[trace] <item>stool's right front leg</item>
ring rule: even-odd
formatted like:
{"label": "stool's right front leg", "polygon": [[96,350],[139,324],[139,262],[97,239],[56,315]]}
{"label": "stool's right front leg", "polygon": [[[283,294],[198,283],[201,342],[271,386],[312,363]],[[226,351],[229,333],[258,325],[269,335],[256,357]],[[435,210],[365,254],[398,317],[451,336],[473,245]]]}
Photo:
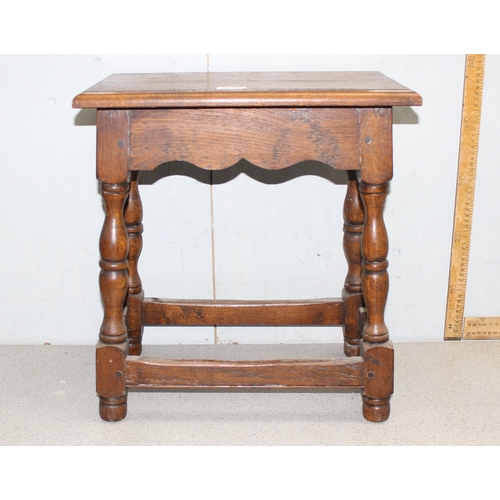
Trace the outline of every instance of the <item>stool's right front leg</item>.
{"label": "stool's right front leg", "polygon": [[392,344],[389,340],[389,333],[384,318],[384,312],[388,294],[389,282],[387,269],[388,239],[383,217],[383,211],[389,184],[369,184],[362,181],[360,189],[364,203],[366,216],[362,239],[363,267],[362,283],[364,300],[366,307],[367,318],[363,333],[363,340],[361,352],[364,358],[365,380],[363,395],[363,414],[367,420],[378,422],[386,420],[389,416],[390,410],[390,399],[393,389],[394,354]]}
{"label": "stool's right front leg", "polygon": [[368,421],[379,422],[386,420],[390,413],[390,398],[393,392],[394,352],[385,321],[385,307],[388,295],[389,284],[388,267],[388,237],[383,215],[384,207],[392,174],[392,108],[364,108],[359,110],[360,122],[360,151],[361,155],[360,192],[365,207],[365,218],[362,236],[362,288],[366,311],[366,323],[363,330],[363,338],[360,351],[364,361],[363,415]]}

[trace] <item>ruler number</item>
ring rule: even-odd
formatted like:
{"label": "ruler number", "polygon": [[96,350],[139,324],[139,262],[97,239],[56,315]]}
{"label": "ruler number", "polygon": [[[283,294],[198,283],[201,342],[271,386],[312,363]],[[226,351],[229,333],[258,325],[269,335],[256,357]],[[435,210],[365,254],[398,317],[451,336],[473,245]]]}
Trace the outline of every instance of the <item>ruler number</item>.
{"label": "ruler number", "polygon": [[466,62],[463,107],[455,206],[454,223],[450,269],[444,340],[458,340],[462,338],[464,320],[465,296],[467,279],[474,197],[479,141],[479,133],[481,113],[485,55],[466,55]]}

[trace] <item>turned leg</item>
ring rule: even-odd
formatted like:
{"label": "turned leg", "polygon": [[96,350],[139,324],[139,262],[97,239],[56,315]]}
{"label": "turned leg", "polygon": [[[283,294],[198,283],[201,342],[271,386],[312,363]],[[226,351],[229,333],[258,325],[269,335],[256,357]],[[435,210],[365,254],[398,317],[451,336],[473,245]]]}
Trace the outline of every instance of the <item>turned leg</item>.
{"label": "turned leg", "polygon": [[386,420],[389,416],[390,410],[390,397],[393,391],[393,349],[389,339],[388,330],[384,320],[384,313],[388,292],[389,282],[387,269],[388,239],[383,217],[383,211],[389,184],[369,184],[363,181],[359,187],[365,208],[365,220],[362,238],[362,287],[364,300],[366,308],[366,322],[363,332],[363,341],[361,351],[364,358],[365,374],[365,383],[363,395],[363,414],[367,420],[378,422]]}
{"label": "turned leg", "polygon": [[356,171],[347,171],[348,180],[347,191],[343,209],[344,219],[344,231],[343,246],[348,266],[348,271],[346,277],[342,294],[344,305],[344,319],[343,323],[344,345],[344,351],[347,356],[355,356],[359,355],[360,342],[363,324],[360,309],[363,305],[362,294],[362,266],[361,241],[364,219],[364,210],[359,191],[359,185]]}
{"label": "turned leg", "polygon": [[100,265],[101,269],[99,283],[104,306],[104,316],[100,331],[96,355],[97,383],[97,391],[100,400],[99,409],[101,418],[108,421],[117,421],[123,419],[126,415],[127,393],[125,382],[125,360],[128,348],[127,333],[123,311],[128,285],[127,259],[128,249],[128,239],[123,214],[124,204],[128,195],[129,187],[128,183],[113,184],[101,183],[101,193],[105,208],[105,219],[100,238]]}
{"label": "turned leg", "polygon": [[143,302],[144,294],[141,281],[138,270],[138,262],[140,254],[142,250],[142,237],[143,227],[142,223],[143,211],[138,186],[139,172],[132,172],[130,183],[130,191],[129,196],[125,205],[124,218],[128,235],[129,242],[128,265],[128,287],[126,315],[125,319],[128,331],[129,347],[129,355],[140,355],[142,351],[143,321]]}

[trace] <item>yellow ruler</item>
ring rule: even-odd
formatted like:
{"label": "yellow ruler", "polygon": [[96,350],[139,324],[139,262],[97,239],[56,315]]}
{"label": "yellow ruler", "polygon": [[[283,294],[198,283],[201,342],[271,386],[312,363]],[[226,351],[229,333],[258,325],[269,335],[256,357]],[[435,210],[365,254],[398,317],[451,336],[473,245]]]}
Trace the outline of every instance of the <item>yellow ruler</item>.
{"label": "yellow ruler", "polygon": [[496,340],[500,339],[500,317],[466,317],[464,323],[463,340]]}
{"label": "yellow ruler", "polygon": [[479,142],[479,137],[484,76],[485,55],[466,55],[466,63],[463,105],[459,157],[452,246],[444,338],[446,340],[461,340],[464,322],[464,313],[470,246],[472,221]]}

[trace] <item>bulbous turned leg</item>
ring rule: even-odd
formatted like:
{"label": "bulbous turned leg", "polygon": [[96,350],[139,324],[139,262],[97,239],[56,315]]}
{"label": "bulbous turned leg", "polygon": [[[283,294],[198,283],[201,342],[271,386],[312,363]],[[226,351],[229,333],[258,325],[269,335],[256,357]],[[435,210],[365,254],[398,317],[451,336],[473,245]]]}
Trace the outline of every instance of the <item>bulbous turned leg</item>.
{"label": "bulbous turned leg", "polygon": [[368,421],[379,422],[386,420],[389,416],[390,410],[390,397],[393,391],[393,376],[394,364],[393,347],[389,339],[389,334],[384,319],[384,313],[388,292],[389,282],[387,270],[388,239],[383,217],[383,211],[388,189],[388,183],[378,184],[369,184],[363,181],[359,187],[365,208],[365,219],[362,237],[362,287],[364,300],[366,307],[366,323],[363,331],[362,354],[364,359],[365,377],[365,382],[363,394],[363,414]]}
{"label": "bulbous turned leg", "polygon": [[127,330],[124,320],[123,308],[128,286],[127,260],[128,248],[128,239],[123,216],[123,209],[129,188],[128,183],[114,184],[108,184],[102,183],[101,192],[104,203],[106,215],[99,243],[101,256],[100,265],[101,269],[99,283],[104,306],[104,316],[100,330],[99,339],[96,352],[96,370],[97,374],[96,387],[100,399],[99,410],[101,418],[108,421],[115,421],[123,419],[126,415],[127,393],[125,382],[125,360],[128,349]]}
{"label": "bulbous turned leg", "polygon": [[344,319],[343,323],[344,345],[344,351],[347,356],[358,356],[359,352],[363,323],[360,309],[363,305],[362,290],[362,266],[361,241],[364,219],[365,218],[363,205],[360,195],[356,171],[347,171],[348,180],[347,191],[343,209],[344,221],[344,229],[343,247],[348,266],[348,270],[345,280],[342,296],[344,304]]}
{"label": "bulbous turned leg", "polygon": [[125,321],[128,329],[129,349],[129,355],[140,355],[142,351],[143,321],[143,304],[144,294],[141,279],[138,270],[138,263],[142,248],[142,241],[143,223],[142,225],[143,212],[141,200],[138,187],[139,172],[132,172],[130,182],[130,192],[127,201],[125,205],[124,218],[129,240],[128,267],[128,284],[127,305]]}

